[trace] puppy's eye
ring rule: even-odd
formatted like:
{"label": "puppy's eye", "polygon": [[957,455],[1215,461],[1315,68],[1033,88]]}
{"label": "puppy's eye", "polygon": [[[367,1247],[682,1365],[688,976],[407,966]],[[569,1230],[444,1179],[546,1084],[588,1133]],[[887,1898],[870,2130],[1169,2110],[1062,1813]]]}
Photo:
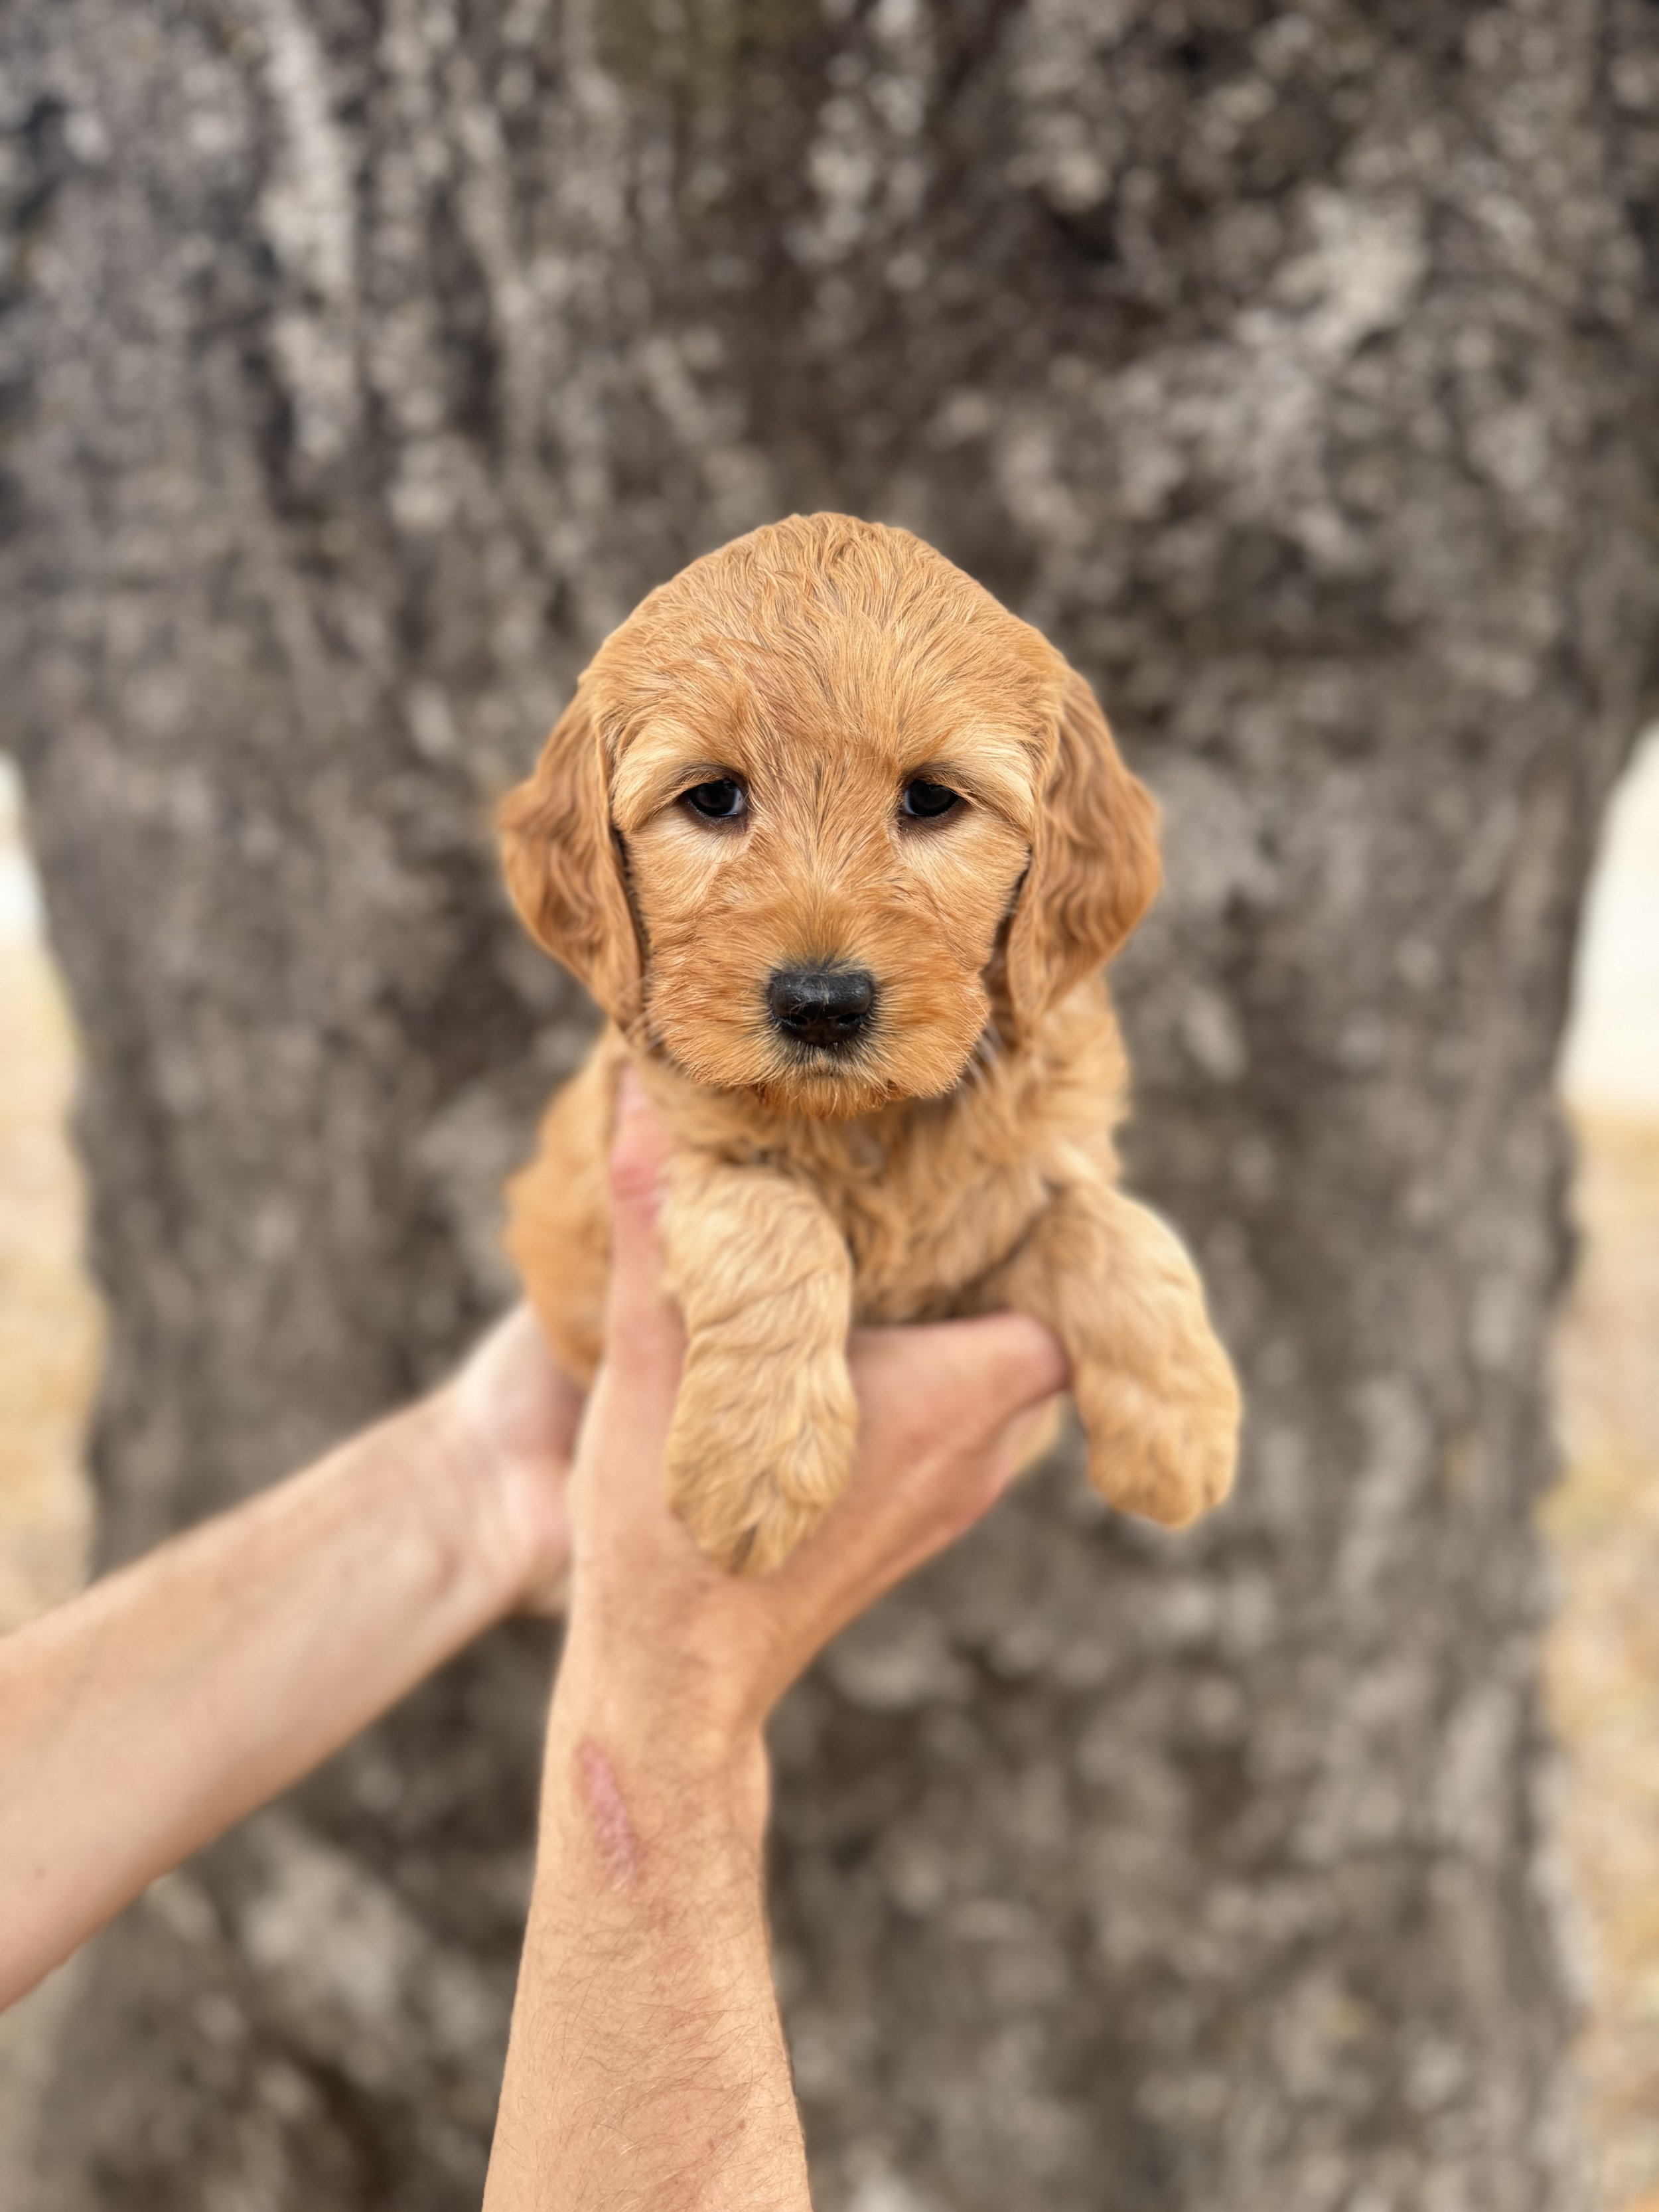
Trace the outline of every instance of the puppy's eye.
{"label": "puppy's eye", "polygon": [[744,787],[734,780],[719,779],[700,784],[682,794],[685,802],[699,817],[714,821],[731,821],[739,818],[747,812],[748,800]]}
{"label": "puppy's eye", "polygon": [[908,817],[931,820],[939,818],[953,811],[962,803],[958,793],[942,784],[919,779],[906,786],[901,799],[901,813]]}

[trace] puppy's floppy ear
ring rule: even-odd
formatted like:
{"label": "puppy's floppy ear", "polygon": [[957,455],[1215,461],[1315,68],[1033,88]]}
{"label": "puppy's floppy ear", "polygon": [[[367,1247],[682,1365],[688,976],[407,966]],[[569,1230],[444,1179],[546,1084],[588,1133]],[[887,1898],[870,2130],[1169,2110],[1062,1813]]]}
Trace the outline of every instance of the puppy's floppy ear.
{"label": "puppy's floppy ear", "polygon": [[507,795],[498,815],[507,884],[518,911],[537,941],[579,977],[612,1019],[626,1029],[641,1011],[641,960],[639,940],[625,882],[620,847],[610,817],[606,763],[587,700],[580,686],[577,696],[553,729],[533,774]]}
{"label": "puppy's floppy ear", "polygon": [[1040,801],[1030,862],[1013,915],[1006,947],[1007,988],[1016,1023],[1027,1032],[1043,1012],[1119,949],[1155,896],[1160,880],[1155,801],[1122,763],[1102,712],[1086,681],[1068,667],[1065,672],[1048,787]]}

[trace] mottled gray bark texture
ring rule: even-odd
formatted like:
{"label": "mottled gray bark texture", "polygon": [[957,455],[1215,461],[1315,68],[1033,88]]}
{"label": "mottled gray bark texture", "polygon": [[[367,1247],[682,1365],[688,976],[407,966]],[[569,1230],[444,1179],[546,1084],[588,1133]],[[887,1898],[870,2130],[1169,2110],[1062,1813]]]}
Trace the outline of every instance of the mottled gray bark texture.
{"label": "mottled gray bark texture", "polygon": [[[1251,1395],[1247,1471],[1226,1516],[1177,1540],[1109,1519],[1060,1468],[834,1653],[780,1726],[775,1899],[780,1973],[823,2212],[1557,2209],[1576,2195],[1563,2050],[1571,2008],[1548,1835],[1535,1662],[1546,1587],[1530,1515],[1549,1468],[1543,1332],[1562,1267],[1561,1144],[1548,1099],[1573,924],[1597,812],[1650,695],[1659,551],[1659,14],[1647,0],[1314,0],[1298,12],[1224,0],[13,0],[2,19],[4,742],[19,752],[89,1065],[82,1124],[114,1334],[98,1454],[112,1559],[264,1482],[437,1371],[502,1295],[491,1194],[590,1018],[518,936],[497,891],[488,820],[607,626],[688,556],[775,513],[830,505],[912,524],[1051,633],[1091,678],[1168,810],[1170,890],[1121,970],[1139,1083],[1134,1175],[1194,1239]],[[80,1990],[40,2133],[38,2202],[61,2209],[446,2212],[477,2202],[526,1888],[546,1639],[501,1634],[286,1805],[162,1886],[108,1936]]]}

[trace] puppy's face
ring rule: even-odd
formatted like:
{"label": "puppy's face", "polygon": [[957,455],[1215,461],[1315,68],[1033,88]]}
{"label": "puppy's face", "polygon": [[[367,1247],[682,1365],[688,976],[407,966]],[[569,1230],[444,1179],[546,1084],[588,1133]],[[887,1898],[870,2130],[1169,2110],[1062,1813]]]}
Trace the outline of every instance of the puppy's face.
{"label": "puppy's face", "polygon": [[1023,672],[1013,663],[998,683],[920,682],[890,639],[849,632],[845,617],[832,617],[808,647],[772,670],[753,656],[641,717],[617,758],[611,797],[645,945],[644,1012],[649,1032],[690,1074],[710,1085],[750,1090],[776,1110],[818,1116],[851,1115],[896,1097],[938,1094],[957,1080],[991,1012],[983,977],[1029,858],[1036,795],[1017,699]]}
{"label": "puppy's face", "polygon": [[823,515],[772,526],[700,561],[648,599],[602,647],[532,780],[510,798],[503,816],[509,883],[535,934],[588,981],[612,1014],[705,1085],[747,1091],[779,1113],[840,1118],[952,1087],[993,1018],[1016,1031],[1116,946],[1156,887],[1152,803],[1122,767],[1087,690],[1037,634],[908,534]]}

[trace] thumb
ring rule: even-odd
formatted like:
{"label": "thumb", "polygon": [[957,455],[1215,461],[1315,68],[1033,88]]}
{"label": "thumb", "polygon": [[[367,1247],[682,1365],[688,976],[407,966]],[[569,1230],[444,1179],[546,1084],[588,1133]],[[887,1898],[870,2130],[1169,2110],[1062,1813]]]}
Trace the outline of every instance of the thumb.
{"label": "thumb", "polygon": [[623,1068],[618,1087],[617,1127],[610,1158],[611,1208],[611,1266],[607,1309],[605,1358],[607,1365],[634,1370],[664,1364],[676,1374],[682,1345],[678,1317],[660,1291],[661,1255],[656,1227],[668,1157],[666,1134],[631,1065]]}
{"label": "thumb", "polygon": [[683,1338],[678,1316],[660,1289],[661,1258],[656,1225],[668,1148],[664,1132],[631,1066],[623,1069],[617,1096],[617,1123],[608,1165],[611,1207],[611,1252],[603,1359],[588,1400],[569,1492],[577,1571],[575,1609],[580,1612],[583,1559],[597,1557],[621,1528],[636,1523],[662,1496],[662,1452],[678,1389]]}

